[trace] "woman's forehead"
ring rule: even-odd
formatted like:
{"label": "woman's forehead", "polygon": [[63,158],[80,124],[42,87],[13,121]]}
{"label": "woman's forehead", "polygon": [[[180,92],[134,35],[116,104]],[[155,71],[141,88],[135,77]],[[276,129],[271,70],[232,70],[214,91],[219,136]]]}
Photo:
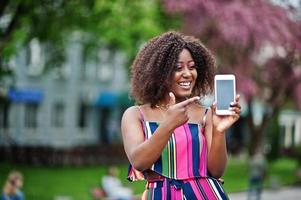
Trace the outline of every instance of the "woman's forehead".
{"label": "woman's forehead", "polygon": [[193,60],[192,57],[191,53],[188,49],[184,49],[179,53],[178,58],[178,62],[180,62],[184,60],[185,61],[189,60]]}

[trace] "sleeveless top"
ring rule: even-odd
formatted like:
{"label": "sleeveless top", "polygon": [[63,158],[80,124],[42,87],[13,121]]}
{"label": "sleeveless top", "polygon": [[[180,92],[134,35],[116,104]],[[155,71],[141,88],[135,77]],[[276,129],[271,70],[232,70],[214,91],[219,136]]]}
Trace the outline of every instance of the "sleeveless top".
{"label": "sleeveless top", "polygon": [[[206,109],[203,119],[202,125],[195,123],[186,123],[180,126],[175,129],[157,161],[149,169],[165,177],[173,179],[180,180],[188,179],[198,177],[208,177],[207,170],[207,147],[205,135],[205,128],[206,116],[208,109]],[[144,116],[140,108],[138,107],[140,111],[141,117],[141,122],[144,132],[144,136],[145,140],[149,139],[155,132],[159,125],[159,122],[149,121],[144,120]],[[130,164],[128,172],[128,180],[133,181],[141,180],[145,180],[146,178],[143,173],[135,169]]]}

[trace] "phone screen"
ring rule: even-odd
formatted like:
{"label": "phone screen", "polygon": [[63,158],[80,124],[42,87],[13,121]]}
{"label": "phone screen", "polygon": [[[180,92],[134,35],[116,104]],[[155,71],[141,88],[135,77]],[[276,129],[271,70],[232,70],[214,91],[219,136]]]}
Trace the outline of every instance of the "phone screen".
{"label": "phone screen", "polygon": [[216,80],[216,86],[217,100],[216,98],[217,104],[217,109],[220,110],[228,110],[230,106],[230,104],[234,99],[234,80]]}

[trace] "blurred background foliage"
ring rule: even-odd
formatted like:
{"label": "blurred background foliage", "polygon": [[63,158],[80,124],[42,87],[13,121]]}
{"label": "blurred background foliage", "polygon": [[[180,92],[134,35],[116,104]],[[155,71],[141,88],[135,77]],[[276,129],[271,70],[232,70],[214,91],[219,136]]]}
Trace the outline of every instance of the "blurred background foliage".
{"label": "blurred background foliage", "polygon": [[56,67],[64,61],[64,56],[65,44],[72,33],[78,32],[77,36],[89,51],[93,51],[93,49],[101,44],[105,44],[111,48],[122,49],[132,59],[139,48],[139,47],[145,40],[158,34],[167,29],[177,27],[178,25],[178,20],[172,20],[165,14],[159,1],[135,0],[130,2],[125,0],[114,0],[110,1],[100,0],[93,1],[77,0],[43,0],[39,1],[25,0],[2,0],[0,6],[0,55],[1,73],[7,72],[8,68],[6,65],[8,61],[21,47],[26,45],[34,38],[49,45],[50,50],[48,59],[46,63],[48,67]]}
{"label": "blurred background foliage", "polygon": [[[265,139],[270,122],[276,118],[287,101],[294,101],[293,109],[301,108],[300,102],[301,96],[301,28],[300,2],[294,1],[296,6],[292,6],[292,1],[262,0],[244,1],[246,0],[228,1],[221,1],[217,0],[207,1],[199,1],[189,0],[179,2],[175,0],[163,0],[167,13],[181,15],[183,20],[180,29],[185,33],[194,35],[200,38],[215,54],[217,58],[218,73],[230,73],[236,75],[238,92],[242,94],[247,105],[248,109],[245,116],[251,140],[247,143],[249,155],[252,155],[261,148]],[[259,101],[263,108],[263,112],[255,114],[252,108]],[[259,121],[255,120],[257,114],[263,117]]]}

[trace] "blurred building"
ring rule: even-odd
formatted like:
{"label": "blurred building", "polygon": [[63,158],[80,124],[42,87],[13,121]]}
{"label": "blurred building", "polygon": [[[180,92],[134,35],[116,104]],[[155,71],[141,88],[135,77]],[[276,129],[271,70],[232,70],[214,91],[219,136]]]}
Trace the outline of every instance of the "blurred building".
{"label": "blurred building", "polygon": [[63,66],[51,68],[48,72],[44,73],[45,61],[48,49],[46,45],[42,45],[36,40],[32,40],[30,44],[27,48],[20,50],[19,54],[10,62],[16,75],[12,78],[15,86],[7,91],[7,97],[0,106],[0,146],[12,145],[23,146],[43,146],[63,148],[95,144],[110,144],[121,143],[120,130],[120,121],[122,113],[131,103],[128,96],[128,90],[129,86],[127,73],[125,65],[125,55],[118,51],[114,51],[104,47],[95,52],[95,56],[89,57],[84,53],[83,48],[80,42],[73,41],[67,46],[66,55],[66,60]]}
{"label": "blurred building", "polygon": [[281,139],[282,147],[286,148],[284,149],[288,149],[294,147],[295,147],[300,144],[301,144],[301,112],[285,110],[281,112],[279,118],[279,123],[281,127],[282,131],[281,132]]}

